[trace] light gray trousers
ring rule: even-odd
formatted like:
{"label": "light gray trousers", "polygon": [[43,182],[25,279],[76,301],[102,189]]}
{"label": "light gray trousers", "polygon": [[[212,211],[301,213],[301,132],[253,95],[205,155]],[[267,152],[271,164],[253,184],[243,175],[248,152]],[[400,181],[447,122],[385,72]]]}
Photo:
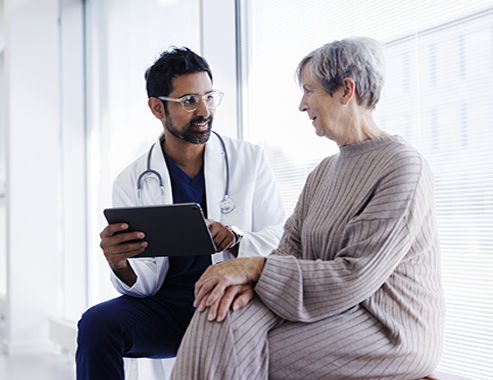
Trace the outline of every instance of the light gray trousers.
{"label": "light gray trousers", "polygon": [[191,321],[180,347],[170,379],[175,380],[193,379],[208,380],[233,379],[237,380],[268,379],[269,353],[267,334],[271,329],[283,321],[265,307],[259,299],[255,297],[247,306],[235,312],[230,312],[223,322],[213,322],[207,321],[207,310],[202,313],[196,311]]}
{"label": "light gray trousers", "polygon": [[307,323],[287,321],[274,314],[256,296],[246,307],[234,312],[230,312],[223,322],[207,322],[207,312],[200,313],[196,311],[181,343],[170,379],[176,380],[281,380],[322,379],[326,380],[359,379],[416,379],[429,373],[427,361],[408,353],[395,354],[395,350],[389,349],[389,341],[384,330],[378,322],[360,307],[355,307],[345,312],[323,320]]}

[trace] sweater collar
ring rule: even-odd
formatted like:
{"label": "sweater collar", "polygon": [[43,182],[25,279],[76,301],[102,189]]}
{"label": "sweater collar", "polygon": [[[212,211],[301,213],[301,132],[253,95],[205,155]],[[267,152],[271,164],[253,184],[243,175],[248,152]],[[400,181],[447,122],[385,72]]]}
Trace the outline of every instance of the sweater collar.
{"label": "sweater collar", "polygon": [[346,157],[357,155],[369,152],[375,150],[380,149],[391,144],[405,144],[405,140],[401,137],[397,135],[386,135],[380,137],[369,140],[340,147],[339,146],[341,156]]}

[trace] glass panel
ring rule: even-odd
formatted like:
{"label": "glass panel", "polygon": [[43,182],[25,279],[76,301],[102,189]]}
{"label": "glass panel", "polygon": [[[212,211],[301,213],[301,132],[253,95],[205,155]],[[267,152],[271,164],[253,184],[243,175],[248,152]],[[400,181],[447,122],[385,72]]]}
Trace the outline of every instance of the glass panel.
{"label": "glass panel", "polygon": [[489,379],[493,370],[493,193],[493,157],[490,151],[493,144],[493,136],[490,132],[493,116],[493,1],[427,1],[373,2],[359,0],[348,2],[266,0],[257,2],[245,2],[248,34],[243,44],[248,61],[247,83],[245,138],[264,146],[280,186],[287,209],[291,212],[308,172],[323,158],[338,151],[334,143],[316,136],[306,115],[297,110],[302,94],[294,78],[294,72],[300,60],[312,50],[331,40],[358,35],[373,37],[385,44],[387,76],[383,94],[375,113],[376,121],[388,132],[401,135],[423,153],[433,168],[436,180],[437,209],[442,253],[443,281],[446,293],[447,313],[445,346],[440,369],[475,379]]}
{"label": "glass panel", "polygon": [[393,132],[404,136],[427,157],[435,176],[438,221],[441,246],[443,281],[447,304],[445,348],[440,367],[450,372],[482,378],[489,378],[493,370],[493,296],[493,206],[493,156],[488,152],[493,143],[493,136],[489,131],[493,117],[492,87],[493,13],[483,13],[444,24],[412,36],[387,43],[386,50],[388,58],[387,83],[378,112],[379,122]]}
{"label": "glass panel", "polygon": [[101,0],[87,2],[88,77],[88,179],[89,183],[88,210],[89,223],[88,234],[89,268],[89,303],[93,304],[116,294],[109,281],[109,268],[99,247],[99,233],[106,224],[102,210],[111,205],[112,182],[118,173],[140,155],[144,154],[161,133],[162,125],[148,110],[144,76],[145,69],[152,64],[162,51],[173,45],[186,46],[200,53],[200,34],[199,0],[162,1],[140,0]]}

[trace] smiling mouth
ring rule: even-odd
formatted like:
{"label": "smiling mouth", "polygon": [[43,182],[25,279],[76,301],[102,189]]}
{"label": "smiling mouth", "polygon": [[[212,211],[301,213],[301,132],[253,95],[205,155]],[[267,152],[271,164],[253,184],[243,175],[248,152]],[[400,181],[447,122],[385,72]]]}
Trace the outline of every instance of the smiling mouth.
{"label": "smiling mouth", "polygon": [[208,128],[209,124],[209,122],[203,122],[199,123],[194,123],[193,126],[198,129],[203,130]]}
{"label": "smiling mouth", "polygon": [[202,130],[208,129],[211,121],[210,117],[206,119],[201,119],[194,121],[191,122],[192,127]]}

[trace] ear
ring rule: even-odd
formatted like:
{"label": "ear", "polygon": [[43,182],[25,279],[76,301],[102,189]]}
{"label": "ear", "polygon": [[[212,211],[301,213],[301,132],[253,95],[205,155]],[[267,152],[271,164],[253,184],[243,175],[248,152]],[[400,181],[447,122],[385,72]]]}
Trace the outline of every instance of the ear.
{"label": "ear", "polygon": [[155,97],[150,97],[148,100],[148,105],[150,109],[154,116],[160,120],[163,120],[165,117],[164,106],[161,100]]}
{"label": "ear", "polygon": [[343,92],[341,100],[342,104],[347,105],[345,104],[349,104],[350,100],[355,97],[355,84],[354,80],[348,77],[343,79]]}

